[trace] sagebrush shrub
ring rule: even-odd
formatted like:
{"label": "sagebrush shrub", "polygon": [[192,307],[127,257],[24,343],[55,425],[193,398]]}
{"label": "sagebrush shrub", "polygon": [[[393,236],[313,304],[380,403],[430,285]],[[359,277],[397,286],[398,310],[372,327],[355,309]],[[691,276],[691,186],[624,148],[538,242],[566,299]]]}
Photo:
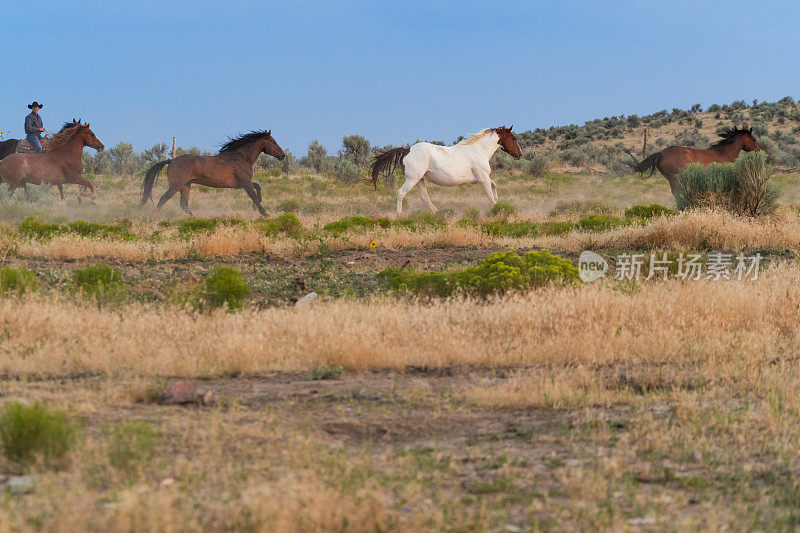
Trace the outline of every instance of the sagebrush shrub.
{"label": "sagebrush shrub", "polygon": [[18,225],[18,230],[21,235],[42,240],[50,239],[63,232],[59,224],[48,223],[40,220],[34,216],[28,216]]}
{"label": "sagebrush shrub", "polygon": [[87,237],[94,237],[118,239],[128,241],[135,240],[137,236],[130,231],[131,223],[128,219],[117,224],[102,224],[78,220],[68,224],[66,228],[68,232]]}
{"label": "sagebrush shrub", "polygon": [[758,152],[744,152],[732,163],[721,164],[713,163],[704,167],[699,164],[688,164],[677,176],[679,187],[676,196],[676,203],[679,210],[701,207],[718,207],[740,215],[755,216],[774,212],[777,207],[780,192],[776,185],[769,182],[772,172],[766,165],[768,154],[764,151]]}
{"label": "sagebrush shrub", "polygon": [[217,219],[189,218],[180,222],[178,226],[178,232],[181,237],[186,238],[198,233],[209,232],[213,230],[218,226],[219,222]]}
{"label": "sagebrush shrub", "polygon": [[398,292],[408,292],[425,296],[447,297],[458,293],[480,296],[539,287],[553,283],[564,285],[578,282],[578,270],[569,260],[550,253],[546,250],[528,252],[521,257],[514,251],[493,253],[476,266],[464,269],[445,272],[416,272],[412,270],[394,269],[386,269],[378,274],[378,278],[388,290]]}
{"label": "sagebrush shrub", "polygon": [[24,468],[38,462],[47,467],[60,466],[66,455],[75,443],[77,438],[77,429],[64,412],[59,410],[51,411],[45,406],[37,402],[29,406],[17,402],[6,407],[0,417],[0,445],[5,456],[10,462],[19,467]]}
{"label": "sagebrush shrub", "polygon": [[304,231],[302,224],[298,217],[294,213],[286,212],[274,218],[262,218],[256,221],[255,225],[263,231],[266,235],[273,236],[281,234],[285,234],[290,236],[296,238],[302,235]]}
{"label": "sagebrush shrub", "polygon": [[9,267],[0,268],[0,294],[14,293],[19,294],[34,291],[38,288],[38,283],[36,275],[34,272],[25,267],[17,269]]}
{"label": "sagebrush shrub", "polygon": [[119,271],[105,264],[98,263],[74,270],[73,277],[79,289],[84,297],[96,299],[100,303],[105,303],[122,299],[127,294],[128,286],[123,280]]}
{"label": "sagebrush shrub", "polygon": [[344,157],[340,157],[336,163],[334,170],[335,176],[338,180],[348,184],[356,183],[365,179],[365,175],[362,169],[354,162],[348,158]]}
{"label": "sagebrush shrub", "polygon": [[517,211],[516,207],[509,203],[498,201],[492,207],[490,211],[491,215],[502,217],[506,217],[514,215]]}
{"label": "sagebrush shrub", "polygon": [[664,215],[674,214],[674,210],[658,204],[652,204],[650,205],[635,205],[626,209],[624,213],[625,218],[630,218],[649,219]]}
{"label": "sagebrush shrub", "polygon": [[324,230],[338,235],[347,231],[353,228],[372,228],[376,222],[369,218],[361,216],[351,216],[349,217],[345,217],[339,220],[328,223],[323,226]]}
{"label": "sagebrush shrub", "polygon": [[236,268],[222,265],[214,266],[212,272],[205,278],[205,288],[203,294],[203,299],[210,307],[215,308],[220,307],[227,304],[229,309],[238,309],[242,308],[245,298],[250,294],[250,288],[243,278],[242,273]]}
{"label": "sagebrush shrub", "polygon": [[625,221],[612,215],[589,215],[581,218],[576,224],[576,228],[586,231],[605,231],[620,226],[625,225]]}

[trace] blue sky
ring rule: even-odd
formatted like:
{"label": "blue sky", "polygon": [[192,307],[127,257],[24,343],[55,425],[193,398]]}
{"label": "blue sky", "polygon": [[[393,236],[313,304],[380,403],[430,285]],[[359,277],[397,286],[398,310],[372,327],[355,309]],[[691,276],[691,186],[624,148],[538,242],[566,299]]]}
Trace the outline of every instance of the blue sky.
{"label": "blue sky", "polygon": [[176,136],[180,145],[214,149],[227,135],[269,127],[282,147],[301,155],[315,138],[335,154],[343,135],[360,133],[376,145],[408,143],[418,139],[453,141],[459,135],[508,123],[520,131],[622,114],[643,114],[690,105],[800,97],[800,70],[798,66],[800,4],[795,2],[609,1],[498,2],[374,1],[311,2],[203,1],[101,1],[0,2],[0,46],[2,61],[0,99],[0,130],[20,137],[27,106],[34,98],[45,104],[42,115],[49,130],[74,117],[90,120],[97,135],[108,146],[127,139],[138,151]]}

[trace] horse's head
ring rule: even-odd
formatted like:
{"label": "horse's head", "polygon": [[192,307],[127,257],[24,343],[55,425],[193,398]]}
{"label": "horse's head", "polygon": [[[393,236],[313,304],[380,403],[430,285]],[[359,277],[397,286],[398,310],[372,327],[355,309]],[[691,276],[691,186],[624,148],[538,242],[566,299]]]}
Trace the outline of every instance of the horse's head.
{"label": "horse's head", "polygon": [[104,150],[104,145],[96,136],[92,131],[89,123],[83,124],[78,123],[73,127],[77,127],[82,130],[81,133],[84,146],[88,146],[95,149],[99,151]]}
{"label": "horse's head", "polygon": [[514,134],[512,132],[513,125],[508,128],[501,126],[495,129],[495,131],[499,137],[498,143],[502,149],[504,151],[516,159],[520,159],[523,154]]}
{"label": "horse's head", "polygon": [[761,151],[760,147],[752,132],[752,128],[746,130],[742,130],[741,136],[743,143],[742,150],[750,152],[751,151]]}
{"label": "horse's head", "polygon": [[284,160],[285,156],[284,152],[271,135],[271,130],[266,132],[264,147],[262,148],[262,152],[268,155],[270,155],[280,160]]}

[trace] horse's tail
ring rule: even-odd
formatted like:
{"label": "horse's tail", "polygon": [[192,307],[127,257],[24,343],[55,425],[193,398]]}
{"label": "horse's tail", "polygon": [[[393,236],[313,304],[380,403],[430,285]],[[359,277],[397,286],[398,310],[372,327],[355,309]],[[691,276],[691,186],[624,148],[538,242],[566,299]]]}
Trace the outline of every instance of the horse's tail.
{"label": "horse's tail", "polygon": [[374,188],[377,188],[377,181],[380,174],[385,173],[387,176],[392,174],[398,165],[401,164],[403,159],[410,152],[410,148],[402,147],[386,151],[376,156],[371,167],[371,178]]}
{"label": "horse's tail", "polygon": [[157,176],[161,169],[171,163],[172,159],[166,159],[168,160],[161,161],[154,164],[146,171],[143,183],[142,197],[141,204],[142,205],[146,204],[151,197],[153,187],[154,187]]}
{"label": "horse's tail", "polygon": [[648,177],[652,176],[656,170],[657,170],[662,158],[662,152],[658,152],[650,155],[640,162],[628,151],[626,150],[629,156],[633,159],[634,163],[629,163],[632,169],[637,172],[642,173],[650,171]]}

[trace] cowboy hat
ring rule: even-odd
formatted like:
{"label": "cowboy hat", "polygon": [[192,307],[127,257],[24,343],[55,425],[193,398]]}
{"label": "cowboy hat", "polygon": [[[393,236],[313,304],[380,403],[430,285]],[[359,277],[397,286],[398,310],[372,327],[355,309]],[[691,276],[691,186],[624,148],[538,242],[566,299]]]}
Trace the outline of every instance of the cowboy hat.
{"label": "cowboy hat", "polygon": [[43,108],[43,104],[40,104],[36,101],[33,102],[33,103],[27,106],[30,110],[31,109],[34,107],[36,107]]}

